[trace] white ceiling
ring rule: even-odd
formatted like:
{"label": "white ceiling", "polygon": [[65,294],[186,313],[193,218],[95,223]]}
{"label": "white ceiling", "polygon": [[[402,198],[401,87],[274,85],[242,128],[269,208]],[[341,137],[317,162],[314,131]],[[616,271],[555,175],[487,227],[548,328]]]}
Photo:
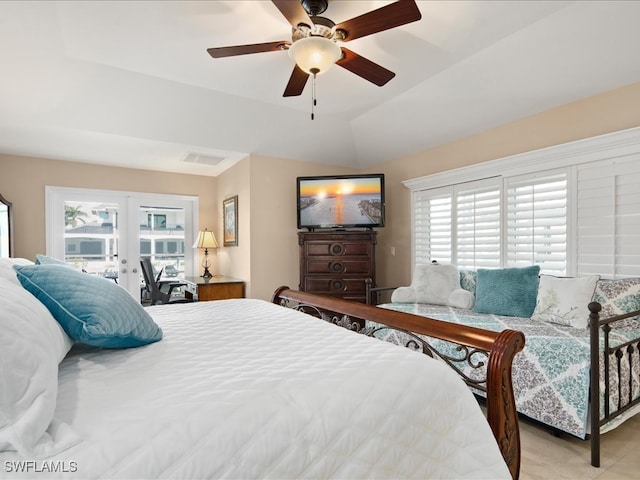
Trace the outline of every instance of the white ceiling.
{"label": "white ceiling", "polygon": [[[395,78],[380,88],[337,66],[317,78],[316,119],[310,120],[311,81],[300,97],[281,97],[293,67],[286,52],[271,52],[212,60],[206,51],[208,47],[290,40],[290,25],[270,1],[86,1],[0,1],[0,152],[214,176],[249,154],[262,155],[365,168],[598,93],[640,81],[640,2],[634,1],[417,1],[423,20],[350,42],[344,46],[397,73]],[[384,1],[330,1],[325,15],[338,23],[391,2]],[[182,161],[190,154],[225,158],[216,167]]]}

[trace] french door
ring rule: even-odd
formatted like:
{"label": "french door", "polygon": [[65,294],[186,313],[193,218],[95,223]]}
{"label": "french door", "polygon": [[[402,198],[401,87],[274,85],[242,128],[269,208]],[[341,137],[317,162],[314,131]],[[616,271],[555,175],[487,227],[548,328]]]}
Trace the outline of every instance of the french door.
{"label": "french door", "polygon": [[192,247],[196,236],[198,204],[197,197],[55,187],[47,186],[45,190],[46,202],[46,255],[60,259],[90,274],[108,278],[129,291],[134,298],[140,299],[142,282],[140,263],[141,256],[150,256],[155,270],[164,276],[178,278],[192,275],[196,270],[194,251]]}

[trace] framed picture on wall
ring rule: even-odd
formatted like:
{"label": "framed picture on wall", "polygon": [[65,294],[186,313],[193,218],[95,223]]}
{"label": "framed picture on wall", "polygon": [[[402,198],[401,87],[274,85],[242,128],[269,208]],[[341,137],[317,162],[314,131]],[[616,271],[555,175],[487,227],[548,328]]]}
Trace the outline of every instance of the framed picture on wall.
{"label": "framed picture on wall", "polygon": [[238,195],[223,200],[223,217],[224,221],[223,242],[224,246],[238,246]]}

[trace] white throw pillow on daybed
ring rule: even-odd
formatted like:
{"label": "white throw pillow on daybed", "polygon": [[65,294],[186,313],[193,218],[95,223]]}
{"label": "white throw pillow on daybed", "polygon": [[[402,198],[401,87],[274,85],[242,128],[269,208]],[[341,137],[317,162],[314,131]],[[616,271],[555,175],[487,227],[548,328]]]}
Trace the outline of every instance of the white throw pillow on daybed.
{"label": "white throw pillow on daybed", "polygon": [[46,438],[45,433],[53,419],[55,409],[58,386],[58,365],[70,349],[73,342],[65,333],[46,307],[24,288],[5,278],[0,278],[0,451],[16,451],[24,456],[31,457],[47,453],[51,442],[51,438]]}
{"label": "white throw pillow on daybed", "polygon": [[407,287],[400,287],[393,291],[391,301],[395,303],[420,303],[450,306],[469,309],[473,306],[474,294],[460,287],[460,275],[456,265],[433,263],[416,265],[411,285]]}
{"label": "white throw pillow on daybed", "polygon": [[536,306],[531,317],[532,320],[539,320],[579,328],[587,328],[589,315],[588,304],[592,301],[599,275],[570,278],[572,277],[556,277],[548,275],[540,275]]}
{"label": "white throw pillow on daybed", "polygon": [[452,291],[449,296],[447,301],[447,305],[454,307],[468,310],[473,308],[475,302],[475,298],[474,294],[465,289],[459,288]]}

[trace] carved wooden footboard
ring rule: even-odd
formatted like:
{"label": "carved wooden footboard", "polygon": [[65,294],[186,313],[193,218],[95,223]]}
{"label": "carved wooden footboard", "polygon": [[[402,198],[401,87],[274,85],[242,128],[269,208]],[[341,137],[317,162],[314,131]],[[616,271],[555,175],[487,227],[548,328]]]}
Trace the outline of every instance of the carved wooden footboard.
{"label": "carved wooden footboard", "polygon": [[[519,475],[521,449],[517,414],[511,379],[512,364],[515,354],[523,349],[525,340],[521,332],[510,330],[495,332],[395,311],[377,308],[369,305],[292,290],[287,287],[280,287],[274,293],[271,302],[302,311],[343,327],[371,336],[381,329],[393,328],[401,331],[412,339],[409,346],[433,357],[437,357],[453,367],[469,385],[486,391],[488,421],[513,478],[517,479]],[[474,367],[486,364],[486,379],[473,379],[465,375],[454,365],[459,362],[466,362]],[[457,344],[456,354],[442,351],[414,334],[419,334]]]}

